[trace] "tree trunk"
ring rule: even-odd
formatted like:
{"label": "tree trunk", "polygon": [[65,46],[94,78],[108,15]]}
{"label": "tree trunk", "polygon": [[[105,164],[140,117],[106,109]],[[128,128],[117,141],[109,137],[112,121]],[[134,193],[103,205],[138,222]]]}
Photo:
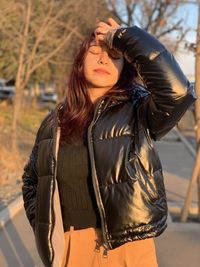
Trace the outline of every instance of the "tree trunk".
{"label": "tree trunk", "polygon": [[182,211],[181,216],[181,221],[184,222],[187,220],[188,214],[189,209],[192,198],[192,194],[195,186],[196,184],[198,186],[197,190],[198,194],[198,218],[200,222],[200,97],[200,46],[200,2],[198,5],[198,22],[197,35],[196,56],[195,77],[195,87],[197,96],[197,100],[195,102],[195,119],[196,125],[195,125],[197,149],[197,154],[195,162],[193,169],[192,178],[190,182],[187,194]]}
{"label": "tree trunk", "polygon": [[24,89],[25,85],[23,82],[24,82],[24,76],[25,72],[24,67],[25,69],[24,63],[26,54],[27,46],[27,41],[29,28],[31,13],[31,1],[28,1],[25,20],[25,25],[23,34],[21,38],[22,38],[22,44],[21,48],[19,52],[19,61],[17,73],[16,78],[16,82],[15,87],[16,91],[15,96],[13,110],[12,133],[12,149],[13,153],[17,153],[18,152],[17,141],[17,130],[18,122],[20,117],[20,113],[22,98],[22,93]]}
{"label": "tree trunk", "polygon": [[188,215],[189,211],[190,204],[192,200],[192,197],[195,186],[197,182],[200,171],[200,150],[198,150],[198,151],[192,174],[192,179],[190,181],[188,189],[187,194],[182,211],[181,210],[181,214],[180,221],[182,222],[186,222],[187,220]]}
{"label": "tree trunk", "polygon": [[[197,39],[197,43],[196,60],[196,64],[195,85],[196,89],[197,99],[195,103],[195,109],[196,133],[197,152],[200,154],[200,113],[200,72],[200,2],[198,5],[199,16],[198,14],[198,20]],[[198,187],[198,218],[200,222],[200,172],[199,170],[198,181],[197,185]],[[200,157],[198,162],[195,163],[198,164],[200,167]]]}
{"label": "tree trunk", "polygon": [[16,81],[16,91],[14,103],[13,109],[13,113],[12,130],[12,137],[11,148],[13,153],[18,153],[17,140],[17,128],[20,116],[21,103],[22,93],[23,89],[21,85],[20,86],[20,81]]}

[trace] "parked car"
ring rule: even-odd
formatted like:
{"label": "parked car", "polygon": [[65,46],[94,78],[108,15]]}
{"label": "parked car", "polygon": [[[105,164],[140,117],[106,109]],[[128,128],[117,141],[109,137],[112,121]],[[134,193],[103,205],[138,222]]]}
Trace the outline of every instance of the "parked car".
{"label": "parked car", "polygon": [[39,100],[42,102],[46,102],[57,103],[58,100],[58,96],[56,92],[42,92],[40,95]]}
{"label": "parked car", "polygon": [[3,101],[12,102],[15,95],[15,87],[14,85],[10,85],[10,83],[3,79],[0,79],[0,99],[1,103]]}

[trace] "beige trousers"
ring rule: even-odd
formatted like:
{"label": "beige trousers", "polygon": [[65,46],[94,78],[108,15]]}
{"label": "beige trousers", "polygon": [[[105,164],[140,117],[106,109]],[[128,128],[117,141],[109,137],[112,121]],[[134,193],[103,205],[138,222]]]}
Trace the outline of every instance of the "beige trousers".
{"label": "beige trousers", "polygon": [[[90,228],[85,229],[81,230],[74,230],[74,226],[70,226],[70,231],[65,232],[66,253],[62,267],[158,267],[154,242],[154,238],[150,238],[142,240],[125,243],[125,244],[115,249],[107,251],[107,255],[105,254],[105,250],[102,244],[102,235],[100,229]],[[100,242],[100,246],[96,245]]]}

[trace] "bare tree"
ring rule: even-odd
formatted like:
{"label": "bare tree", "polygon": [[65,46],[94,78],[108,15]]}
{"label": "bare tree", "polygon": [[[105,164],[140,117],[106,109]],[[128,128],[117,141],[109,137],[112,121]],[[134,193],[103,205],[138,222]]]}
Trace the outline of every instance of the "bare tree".
{"label": "bare tree", "polygon": [[[19,116],[21,105],[22,93],[29,80],[31,75],[40,67],[51,59],[65,45],[69,42],[72,35],[77,33],[77,27],[72,27],[70,19],[67,20],[66,24],[62,23],[62,25],[59,24],[66,15],[66,10],[71,11],[72,5],[71,1],[63,1],[60,3],[54,0],[48,1],[40,0],[38,4],[37,1],[15,1],[10,2],[10,6],[6,5],[7,15],[4,20],[1,30],[1,34],[13,40],[15,48],[15,53],[18,53],[17,65],[15,78],[16,80],[16,92],[14,104],[13,120],[12,127],[13,131],[16,131],[17,123]],[[18,15],[14,17],[17,21],[17,27],[11,23],[13,23],[12,16],[12,11],[13,7]],[[44,12],[41,12],[42,8]],[[9,33],[9,36],[6,34]]]}
{"label": "bare tree", "polygon": [[[2,0],[0,14],[0,47],[3,52],[0,55],[0,68],[5,76],[9,78],[15,77],[15,82],[16,92],[13,111],[13,118],[12,127],[14,140],[16,140],[16,131],[20,116],[21,106],[24,90],[31,78],[38,73],[41,73],[41,69],[49,70],[50,68],[55,70],[55,66],[60,65],[60,69],[71,62],[72,54],[72,50],[78,42],[82,40],[84,35],[88,29],[94,27],[98,14],[102,14],[102,9],[106,10],[105,1],[91,3],[89,0],[64,0],[60,1],[56,0],[10,0],[9,2]],[[14,141],[14,146],[16,151],[16,141]],[[65,58],[63,61],[63,53],[65,53]],[[98,11],[100,7],[101,12]]]}
{"label": "bare tree", "polygon": [[193,169],[191,181],[190,181],[186,197],[183,208],[182,207],[181,217],[181,221],[184,222],[186,221],[188,216],[190,204],[192,200],[192,197],[195,186],[197,183],[198,199],[198,219],[200,223],[200,97],[199,99],[200,93],[200,3],[198,3],[198,20],[197,37],[196,44],[191,45],[191,49],[196,53],[196,57],[195,84],[197,99],[195,103],[195,118],[196,126],[195,124],[196,138],[197,148],[196,150],[197,152],[195,161]]}
{"label": "bare tree", "polygon": [[[165,43],[171,50],[173,52],[177,51],[179,45],[184,39],[186,35],[190,29],[185,26],[183,19],[177,17],[177,12],[179,8],[182,1],[178,0],[170,1],[172,0],[146,0],[142,1],[136,0],[107,0],[110,10],[112,10],[113,14],[118,20],[121,24],[127,26],[138,25],[158,38],[163,40]],[[176,32],[177,37],[175,42],[168,37],[172,32]]]}
{"label": "bare tree", "polygon": [[54,71],[52,75],[57,84],[57,88],[61,96],[63,97],[65,93],[66,87],[67,78],[69,73],[71,69],[71,65],[74,58],[74,55],[76,52],[85,35],[93,30],[97,22],[101,20],[107,20],[111,16],[111,12],[108,9],[107,5],[106,0],[96,1],[86,0],[82,1],[78,0],[79,3],[74,10],[72,15],[73,17],[73,25],[78,25],[79,35],[73,35],[70,43],[61,50],[61,53],[59,53],[49,61],[53,66]]}

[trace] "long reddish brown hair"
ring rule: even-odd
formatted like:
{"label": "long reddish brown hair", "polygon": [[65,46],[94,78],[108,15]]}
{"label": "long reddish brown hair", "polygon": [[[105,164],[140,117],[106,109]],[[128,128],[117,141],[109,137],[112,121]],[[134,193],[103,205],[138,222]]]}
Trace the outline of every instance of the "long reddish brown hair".
{"label": "long reddish brown hair", "polygon": [[[95,103],[92,102],[88,93],[87,86],[87,82],[84,73],[83,66],[84,60],[86,53],[89,48],[91,42],[95,37],[93,32],[88,34],[80,46],[80,48],[76,54],[74,60],[68,82],[68,84],[65,98],[63,108],[60,113],[61,137],[61,145],[66,143],[71,144],[78,144],[81,140],[86,143],[87,139],[86,133],[88,125],[91,121],[93,114]],[[130,87],[130,85],[134,82],[136,74],[135,68],[131,65],[124,59],[124,65],[119,79],[117,83],[107,92],[106,92],[105,96],[111,97],[116,94],[123,93],[127,94],[128,90],[125,89]]]}

